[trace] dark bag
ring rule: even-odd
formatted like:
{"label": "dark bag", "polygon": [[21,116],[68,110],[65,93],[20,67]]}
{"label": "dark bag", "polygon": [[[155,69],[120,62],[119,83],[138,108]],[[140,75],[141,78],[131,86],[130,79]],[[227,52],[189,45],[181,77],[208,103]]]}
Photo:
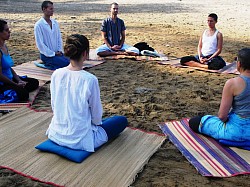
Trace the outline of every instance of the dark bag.
{"label": "dark bag", "polygon": [[141,42],[137,43],[133,46],[136,47],[140,52],[144,50],[155,51],[154,48],[150,47],[146,42]]}
{"label": "dark bag", "polygon": [[214,58],[208,62],[208,69],[213,70],[218,70],[224,67],[225,65],[226,67],[226,63],[222,60],[221,60],[218,58]]}

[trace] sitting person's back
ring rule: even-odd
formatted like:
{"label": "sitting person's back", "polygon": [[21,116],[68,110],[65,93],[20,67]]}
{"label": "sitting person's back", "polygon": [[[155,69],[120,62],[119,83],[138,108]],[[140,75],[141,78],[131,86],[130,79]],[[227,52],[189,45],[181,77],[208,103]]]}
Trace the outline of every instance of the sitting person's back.
{"label": "sitting person's back", "polygon": [[250,48],[245,48],[240,50],[238,54],[237,68],[240,73],[239,77],[232,78],[227,81],[223,89],[222,97],[219,111],[217,116],[209,115],[193,117],[189,122],[191,128],[196,132],[208,135],[216,139],[220,139],[234,141],[250,141]]}
{"label": "sitting person's back", "polygon": [[127,119],[122,116],[115,116],[102,121],[102,106],[100,98],[100,92],[98,80],[95,76],[82,69],[84,60],[88,57],[89,47],[89,40],[84,36],[76,34],[68,37],[64,48],[66,57],[67,55],[70,59],[70,64],[66,67],[58,69],[52,74],[50,87],[51,91],[51,102],[53,113],[54,114],[50,125],[46,133],[49,139],[58,144],[64,146],[74,149],[78,149],[92,152],[110,139],[115,137],[127,127]]}

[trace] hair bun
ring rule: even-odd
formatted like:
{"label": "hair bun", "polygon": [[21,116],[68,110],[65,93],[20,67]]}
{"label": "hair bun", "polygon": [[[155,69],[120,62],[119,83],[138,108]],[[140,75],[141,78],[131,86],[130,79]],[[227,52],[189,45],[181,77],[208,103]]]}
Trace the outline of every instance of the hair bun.
{"label": "hair bun", "polygon": [[76,55],[77,51],[77,47],[73,44],[66,44],[64,48],[65,57],[66,56],[70,58],[75,55]]}

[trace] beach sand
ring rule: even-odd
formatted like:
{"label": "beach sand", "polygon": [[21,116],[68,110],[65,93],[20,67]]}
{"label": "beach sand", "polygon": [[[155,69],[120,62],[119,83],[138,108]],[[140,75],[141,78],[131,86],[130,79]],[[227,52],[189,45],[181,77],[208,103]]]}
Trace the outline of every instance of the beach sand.
{"label": "beach sand", "polygon": [[[128,118],[130,126],[153,132],[162,133],[157,125],[162,122],[200,115],[209,114],[217,114],[223,86],[226,80],[237,75],[224,75],[162,65],[157,64],[157,62],[142,62],[124,59],[122,60],[110,60],[103,64],[87,70],[98,77],[101,91],[101,97],[104,110],[104,117],[116,114],[124,115]],[[126,43],[131,45],[144,41],[157,50],[169,56],[178,57],[196,54],[198,41],[202,32],[207,26],[206,22],[208,14],[214,12],[219,16],[217,27],[224,35],[224,47],[221,56],[228,62],[232,62],[239,49],[250,46],[249,21],[250,13],[248,9],[250,1],[240,0],[236,2],[209,0],[202,1],[198,0],[154,0],[154,3],[147,3],[141,0],[120,0],[119,15],[125,22],[127,28],[126,33]],[[250,176],[239,176],[228,178],[212,178],[202,177],[196,170],[181,154],[172,143],[166,141],[163,145],[152,157],[149,162],[135,180],[132,186],[230,186],[249,186]],[[7,20],[12,31],[11,38],[7,43],[10,52],[16,65],[39,58],[39,54],[35,44],[33,30],[34,24],[42,15],[40,6],[42,1],[28,0],[0,0],[1,9],[0,18]],[[111,1],[54,0],[55,11],[54,16],[59,22],[64,42],[68,34],[80,33],[87,36],[90,40],[91,48],[95,48],[102,44],[100,32],[100,26],[103,19],[109,15],[109,5]],[[9,171],[0,169],[0,186],[48,186],[41,183],[35,182]],[[45,84],[32,107],[38,110],[51,111],[50,102],[49,84]]]}

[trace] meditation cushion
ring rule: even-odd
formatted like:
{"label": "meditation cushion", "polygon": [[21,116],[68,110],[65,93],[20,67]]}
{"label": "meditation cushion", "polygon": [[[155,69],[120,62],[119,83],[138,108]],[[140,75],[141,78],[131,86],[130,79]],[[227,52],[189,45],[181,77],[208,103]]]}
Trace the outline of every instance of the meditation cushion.
{"label": "meditation cushion", "polygon": [[38,67],[51,70],[55,70],[55,68],[48,66],[47,66],[43,63],[42,62],[34,61],[34,64]]}
{"label": "meditation cushion", "polygon": [[74,162],[79,163],[80,163],[85,159],[92,154],[92,152],[88,152],[83,150],[78,150],[72,149],[65,147],[59,145],[48,139],[35,147],[37,149],[41,151],[50,152],[61,156]]}
{"label": "meditation cushion", "polygon": [[219,140],[219,144],[220,143],[223,145],[234,147],[238,147],[243,149],[250,150],[250,141],[245,141],[239,142],[235,141],[223,140]]}

